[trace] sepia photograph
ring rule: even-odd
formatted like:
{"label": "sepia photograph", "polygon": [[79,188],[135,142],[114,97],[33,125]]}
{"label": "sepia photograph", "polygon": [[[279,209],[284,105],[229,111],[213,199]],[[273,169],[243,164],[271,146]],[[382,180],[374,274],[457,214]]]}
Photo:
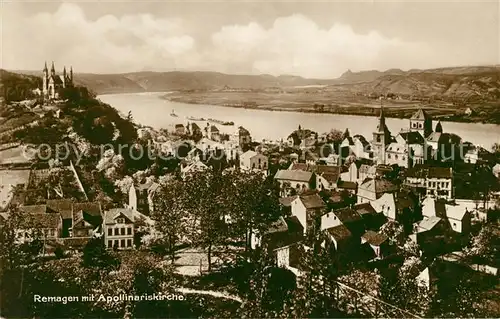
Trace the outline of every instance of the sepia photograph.
{"label": "sepia photograph", "polygon": [[203,0],[0,0],[0,318],[500,318],[500,2],[496,0],[371,0],[367,1]]}

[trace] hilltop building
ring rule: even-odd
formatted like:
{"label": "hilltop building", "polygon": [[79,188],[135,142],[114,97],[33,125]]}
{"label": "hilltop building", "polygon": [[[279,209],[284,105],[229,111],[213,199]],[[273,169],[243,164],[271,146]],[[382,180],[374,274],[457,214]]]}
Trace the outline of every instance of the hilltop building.
{"label": "hilltop building", "polygon": [[71,66],[68,74],[64,66],[62,75],[56,75],[54,63],[53,61],[50,72],[50,75],[49,73],[46,62],[43,70],[42,85],[42,91],[44,99],[55,99],[59,98],[59,91],[64,88],[69,87],[73,85],[73,71]]}

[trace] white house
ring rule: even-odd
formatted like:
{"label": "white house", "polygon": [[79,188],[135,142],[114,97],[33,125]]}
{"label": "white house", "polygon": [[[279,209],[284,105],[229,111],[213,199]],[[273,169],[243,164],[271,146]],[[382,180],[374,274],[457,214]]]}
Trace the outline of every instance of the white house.
{"label": "white house", "polygon": [[264,171],[268,169],[268,158],[264,155],[251,150],[250,150],[240,155],[240,168],[243,170],[264,170]]}
{"label": "white house", "polygon": [[367,179],[358,187],[358,191],[357,195],[358,199],[357,202],[358,204],[363,203],[374,201],[380,198],[383,194],[388,193],[393,193],[397,191],[398,187],[388,180],[381,178],[376,178],[372,179]]}
{"label": "white house", "polygon": [[471,223],[471,214],[467,208],[463,205],[459,205],[453,202],[447,202],[444,200],[437,200],[431,196],[425,198],[422,204],[422,214],[425,218],[438,217],[447,220],[451,229],[456,232],[463,233],[467,233],[470,231]]}
{"label": "white house", "polygon": [[104,213],[103,224],[104,241],[107,248],[130,249],[134,248],[134,210],[127,208],[114,208]]}
{"label": "white house", "polygon": [[304,229],[304,234],[313,229],[317,226],[320,227],[320,225],[314,225],[315,221],[319,220],[325,208],[325,204],[321,198],[318,194],[308,195],[298,196],[292,201],[291,208],[292,215],[297,217]]}
{"label": "white house", "polygon": [[280,186],[285,190],[284,194],[289,192],[285,188],[293,189],[297,192],[301,192],[313,188],[314,180],[314,174],[311,172],[299,170],[279,170],[276,174],[274,178],[280,183]]}

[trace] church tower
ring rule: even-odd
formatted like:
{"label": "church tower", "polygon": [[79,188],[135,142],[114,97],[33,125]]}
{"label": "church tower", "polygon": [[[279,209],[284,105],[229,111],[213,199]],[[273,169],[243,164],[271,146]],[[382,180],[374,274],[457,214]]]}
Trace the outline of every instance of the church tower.
{"label": "church tower", "polygon": [[414,131],[418,132],[423,136],[421,137],[427,138],[432,132],[432,126],[433,128],[432,120],[431,116],[421,109],[419,109],[410,119],[410,131]]}
{"label": "church tower", "polygon": [[47,65],[46,61],[44,67],[43,72],[43,76],[42,80],[43,84],[42,90],[43,96],[46,96],[48,93],[48,76],[49,78]]}
{"label": "church tower", "polygon": [[52,60],[51,72],[51,76],[55,76],[55,68],[54,63]]}
{"label": "church tower", "polygon": [[389,130],[386,125],[385,120],[384,109],[382,103],[381,103],[379,123],[375,132],[373,132],[373,139],[372,143],[374,154],[375,160],[377,165],[386,163],[386,147],[390,144],[391,138],[391,134]]}

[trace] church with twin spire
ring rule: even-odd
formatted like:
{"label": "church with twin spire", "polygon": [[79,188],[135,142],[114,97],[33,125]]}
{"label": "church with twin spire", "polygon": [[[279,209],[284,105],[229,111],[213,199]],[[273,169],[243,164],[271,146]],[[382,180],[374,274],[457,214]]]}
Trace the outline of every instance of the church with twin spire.
{"label": "church with twin spire", "polygon": [[59,97],[60,90],[67,87],[73,86],[73,71],[71,66],[68,74],[65,66],[63,69],[63,73],[60,75],[56,75],[54,63],[53,61],[50,72],[49,74],[46,61],[43,71],[42,84],[42,93],[45,100],[51,100],[58,99]]}

